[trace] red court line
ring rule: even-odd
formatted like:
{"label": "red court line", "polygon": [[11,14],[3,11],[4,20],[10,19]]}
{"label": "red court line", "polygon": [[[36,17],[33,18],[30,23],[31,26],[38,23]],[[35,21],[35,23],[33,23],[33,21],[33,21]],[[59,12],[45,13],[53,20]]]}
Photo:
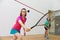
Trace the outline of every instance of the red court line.
{"label": "red court line", "polygon": [[29,8],[34,10],[39,13],[43,14],[45,14],[37,10],[36,9],[29,6],[17,0],[14,0],[17,2]]}

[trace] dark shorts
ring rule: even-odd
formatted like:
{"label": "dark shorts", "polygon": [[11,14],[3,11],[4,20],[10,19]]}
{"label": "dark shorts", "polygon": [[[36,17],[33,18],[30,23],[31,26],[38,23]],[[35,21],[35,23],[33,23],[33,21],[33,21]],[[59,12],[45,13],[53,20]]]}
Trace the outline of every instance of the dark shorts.
{"label": "dark shorts", "polygon": [[12,28],[10,32],[10,34],[14,34],[19,33],[21,32],[17,30]]}
{"label": "dark shorts", "polygon": [[45,27],[44,26],[45,30],[49,30],[47,29],[49,28]]}
{"label": "dark shorts", "polygon": [[48,26],[50,27],[46,26],[44,27],[46,31],[47,30],[50,29],[51,25]]}

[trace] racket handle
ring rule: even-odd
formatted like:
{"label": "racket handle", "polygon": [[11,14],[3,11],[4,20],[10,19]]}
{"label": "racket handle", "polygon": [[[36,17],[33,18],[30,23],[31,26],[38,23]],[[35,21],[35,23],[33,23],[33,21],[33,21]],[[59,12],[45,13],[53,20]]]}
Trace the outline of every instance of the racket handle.
{"label": "racket handle", "polygon": [[32,29],[36,26],[34,26],[29,29]]}
{"label": "racket handle", "polygon": [[29,28],[32,29],[34,27]]}

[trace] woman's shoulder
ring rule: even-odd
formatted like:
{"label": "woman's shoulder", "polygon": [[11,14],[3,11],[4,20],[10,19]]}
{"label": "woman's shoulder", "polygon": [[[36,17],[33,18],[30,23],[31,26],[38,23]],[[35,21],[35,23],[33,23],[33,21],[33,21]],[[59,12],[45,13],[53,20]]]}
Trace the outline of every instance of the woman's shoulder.
{"label": "woman's shoulder", "polygon": [[21,19],[21,16],[17,16],[17,20]]}

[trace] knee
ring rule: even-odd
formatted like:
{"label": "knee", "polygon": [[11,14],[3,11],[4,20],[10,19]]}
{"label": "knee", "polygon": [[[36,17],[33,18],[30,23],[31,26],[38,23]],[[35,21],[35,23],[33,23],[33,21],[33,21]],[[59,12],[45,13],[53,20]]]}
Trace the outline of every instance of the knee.
{"label": "knee", "polygon": [[17,38],[14,34],[13,39],[14,40],[18,39]]}
{"label": "knee", "polygon": [[14,34],[16,35],[18,39],[22,39],[21,35],[18,33]]}
{"label": "knee", "polygon": [[16,36],[20,39],[22,39],[21,35],[18,35]]}
{"label": "knee", "polygon": [[21,38],[20,34],[18,37]]}

